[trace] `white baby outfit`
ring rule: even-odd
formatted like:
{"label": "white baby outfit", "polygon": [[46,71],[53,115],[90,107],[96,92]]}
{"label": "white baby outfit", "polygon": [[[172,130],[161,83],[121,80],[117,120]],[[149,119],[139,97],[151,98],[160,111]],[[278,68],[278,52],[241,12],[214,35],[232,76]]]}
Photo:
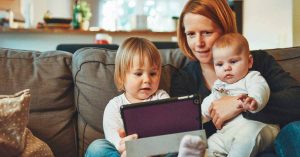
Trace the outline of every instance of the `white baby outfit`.
{"label": "white baby outfit", "polygon": [[[208,139],[208,155],[211,156],[246,157],[254,156],[260,151],[264,149],[272,143],[276,136],[279,131],[279,127],[273,125],[269,125],[261,122],[251,120],[244,118],[241,114],[236,117],[230,121],[225,124],[221,130],[219,130]],[[212,92],[209,96],[205,98],[201,106],[202,110],[202,114],[205,118],[211,119],[209,112],[209,108],[212,102],[226,95],[231,96],[237,96],[243,94],[248,94],[249,97],[253,97],[257,102],[258,106],[257,110],[253,111],[253,113],[258,112],[264,108],[268,101],[270,93],[270,90],[268,84],[258,71],[250,71],[244,78],[235,83],[231,84],[226,83],[219,80],[215,81],[214,86],[213,84]]]}

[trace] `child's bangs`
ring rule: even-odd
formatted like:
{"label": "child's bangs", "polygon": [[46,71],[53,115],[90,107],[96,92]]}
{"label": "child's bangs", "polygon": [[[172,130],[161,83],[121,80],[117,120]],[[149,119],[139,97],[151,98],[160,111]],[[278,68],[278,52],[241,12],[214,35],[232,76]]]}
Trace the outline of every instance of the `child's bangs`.
{"label": "child's bangs", "polygon": [[139,63],[142,67],[144,64],[145,59],[147,59],[150,64],[151,67],[156,66],[160,67],[161,65],[161,61],[159,53],[156,49],[153,49],[149,47],[147,48],[145,48],[145,47],[140,50],[138,56],[139,54],[139,59],[140,63]]}
{"label": "child's bangs", "polygon": [[125,54],[129,55],[125,58],[129,59],[129,63],[130,62],[128,66],[132,67],[133,63],[134,56],[138,55],[139,61],[140,66],[144,66],[145,59],[147,59],[147,61],[149,61],[150,66],[158,66],[159,69],[161,65],[161,60],[159,51],[157,49],[150,41],[146,40],[135,40],[128,44],[127,51],[129,52]]}

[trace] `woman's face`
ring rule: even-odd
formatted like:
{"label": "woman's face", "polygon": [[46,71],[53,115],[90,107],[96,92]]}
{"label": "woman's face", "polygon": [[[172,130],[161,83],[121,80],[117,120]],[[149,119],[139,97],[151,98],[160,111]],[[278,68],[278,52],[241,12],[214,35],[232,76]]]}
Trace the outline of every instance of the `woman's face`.
{"label": "woman's face", "polygon": [[212,64],[212,56],[211,49],[213,44],[223,33],[220,27],[217,26],[213,21],[206,17],[202,15],[190,13],[188,13],[184,16],[183,23],[184,27],[188,45],[191,50],[197,59],[199,61],[203,64]]}

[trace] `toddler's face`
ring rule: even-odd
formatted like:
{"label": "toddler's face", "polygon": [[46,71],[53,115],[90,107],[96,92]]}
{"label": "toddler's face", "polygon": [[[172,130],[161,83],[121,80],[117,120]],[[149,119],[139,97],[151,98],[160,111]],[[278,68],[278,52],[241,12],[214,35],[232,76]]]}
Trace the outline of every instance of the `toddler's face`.
{"label": "toddler's face", "polygon": [[217,77],[224,82],[229,83],[234,83],[245,77],[248,72],[249,68],[253,67],[252,66],[253,60],[251,55],[247,52],[238,52],[238,49],[234,46],[229,46],[231,47],[219,48],[214,49],[213,54],[214,66]]}
{"label": "toddler's face", "polygon": [[158,67],[156,66],[151,66],[148,58],[144,58],[143,65],[142,65],[140,61],[140,58],[137,54],[135,57],[134,55],[132,66],[129,71],[127,71],[124,84],[125,90],[125,95],[128,100],[132,103],[140,102],[148,98],[156,92],[158,88],[160,80],[160,72]]}

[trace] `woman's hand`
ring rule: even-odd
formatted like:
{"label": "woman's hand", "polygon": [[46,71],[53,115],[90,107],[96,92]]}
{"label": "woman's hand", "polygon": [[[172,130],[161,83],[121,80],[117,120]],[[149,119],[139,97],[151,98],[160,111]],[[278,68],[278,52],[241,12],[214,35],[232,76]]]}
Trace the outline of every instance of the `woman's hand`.
{"label": "woman's hand", "polygon": [[227,121],[235,117],[240,114],[243,110],[243,109],[239,107],[242,103],[238,98],[237,96],[225,96],[221,98],[212,102],[212,104],[209,109],[209,112],[211,117],[214,124],[217,129],[221,129],[226,121]]}
{"label": "woman's hand", "polygon": [[118,131],[119,135],[121,138],[118,148],[117,148],[121,155],[121,157],[126,157],[126,152],[125,141],[128,141],[133,140],[138,138],[138,135],[136,134],[134,134],[126,136],[125,130],[123,129],[119,129]]}

